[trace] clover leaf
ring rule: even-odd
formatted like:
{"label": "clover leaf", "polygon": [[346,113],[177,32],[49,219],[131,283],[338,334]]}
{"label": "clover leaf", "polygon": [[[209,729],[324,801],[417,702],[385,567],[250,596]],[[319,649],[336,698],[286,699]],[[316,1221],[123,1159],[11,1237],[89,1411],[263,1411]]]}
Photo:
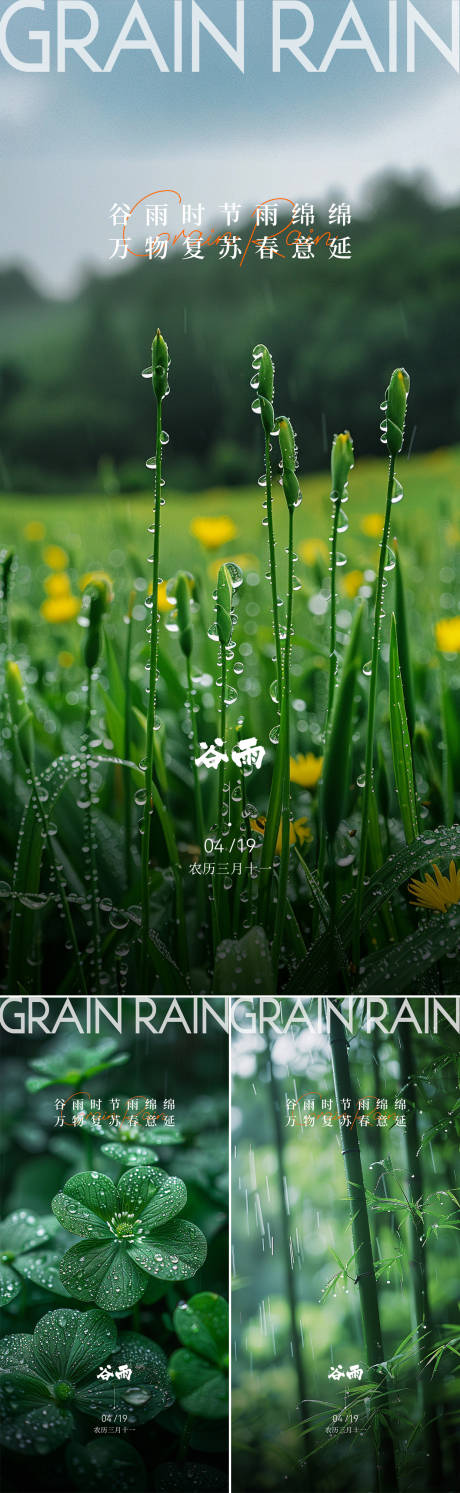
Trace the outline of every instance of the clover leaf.
{"label": "clover leaf", "polygon": [[146,1485],[144,1464],[137,1450],[128,1443],[114,1444],[113,1438],[109,1444],[93,1439],[84,1446],[79,1443],[70,1443],[66,1455],[67,1467],[74,1486],[78,1489],[84,1489],[86,1493],[100,1493],[101,1488],[116,1486],[117,1493],[144,1493]]}
{"label": "clover leaf", "polygon": [[117,1107],[110,1121],[106,1116],[100,1121],[96,1115],[87,1115],[79,1128],[84,1131],[104,1140],[105,1144],[101,1147],[102,1153],[123,1166],[151,1165],[158,1158],[155,1146],[180,1144],[184,1139],[180,1130],[174,1126],[143,1123],[136,1111],[129,1113],[128,1102],[125,1098],[119,1098]]}
{"label": "clover leaf", "polygon": [[[0,1306],[7,1304],[18,1296],[22,1288],[22,1277],[29,1279],[39,1286],[63,1296],[68,1294],[59,1276],[59,1258],[53,1251],[40,1249],[56,1232],[59,1224],[53,1216],[40,1217],[26,1210],[16,1210],[0,1223]],[[31,1252],[39,1250],[37,1254]]]}
{"label": "clover leaf", "polygon": [[54,1046],[49,1047],[45,1056],[31,1060],[31,1067],[38,1076],[31,1076],[25,1081],[28,1091],[34,1093],[52,1084],[65,1083],[75,1085],[97,1073],[125,1064],[129,1059],[129,1052],[119,1052],[116,1039],[108,1037],[91,1046],[74,1041],[64,1043],[60,1041]]}
{"label": "clover leaf", "polygon": [[108,1176],[95,1172],[78,1173],[66,1182],[63,1190],[52,1201],[53,1212],[65,1229],[80,1236],[84,1242],[74,1245],[64,1254],[60,1266],[61,1280],[73,1296],[94,1301],[99,1306],[111,1311],[123,1310],[137,1302],[143,1295],[151,1277],[165,1280],[184,1279],[194,1275],[206,1259],[207,1247],[205,1237],[193,1222],[175,1217],[185,1205],[188,1193],[182,1180],[153,1167],[133,1167],[124,1172],[117,1185]]}
{"label": "clover leaf", "polygon": [[180,1303],[173,1315],[175,1329],[184,1347],[174,1352],[169,1363],[170,1378],[178,1400],[189,1413],[209,1419],[220,1419],[228,1414],[229,1325],[227,1302],[221,1297],[208,1291],[194,1295],[186,1302]]}
{"label": "clover leaf", "polygon": [[[20,1334],[5,1338],[0,1345],[0,1406],[2,1411],[0,1442],[10,1449],[30,1455],[48,1453],[67,1440],[75,1431],[74,1413],[90,1415],[119,1407],[128,1415],[128,1425],[134,1426],[154,1417],[172,1405],[173,1395],[168,1379],[166,1356],[156,1344],[133,1333],[121,1334],[117,1344],[117,1328],[106,1312],[95,1309],[86,1311],[59,1309],[45,1315],[38,1323],[32,1335]],[[131,1369],[131,1378],[117,1377],[117,1371]],[[106,1365],[106,1376],[100,1381],[98,1372]]]}

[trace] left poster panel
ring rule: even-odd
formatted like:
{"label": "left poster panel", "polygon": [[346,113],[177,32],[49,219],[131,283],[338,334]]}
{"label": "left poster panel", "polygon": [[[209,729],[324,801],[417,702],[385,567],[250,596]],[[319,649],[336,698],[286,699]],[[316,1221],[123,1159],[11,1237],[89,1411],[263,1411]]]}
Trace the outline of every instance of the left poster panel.
{"label": "left poster panel", "polygon": [[226,999],[129,997],[16,997],[0,1001],[1,1075],[0,1400],[0,1464],[2,1493],[69,1493],[81,1489],[103,1493],[185,1493],[189,1489],[228,1493],[228,1040]]}

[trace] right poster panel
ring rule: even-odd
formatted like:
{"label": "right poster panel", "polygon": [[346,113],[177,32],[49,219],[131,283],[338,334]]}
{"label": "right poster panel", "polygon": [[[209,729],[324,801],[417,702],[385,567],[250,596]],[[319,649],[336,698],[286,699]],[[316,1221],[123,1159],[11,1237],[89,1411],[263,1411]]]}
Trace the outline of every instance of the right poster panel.
{"label": "right poster panel", "polygon": [[233,1167],[232,1177],[233,1361],[232,1422],[233,1492],[390,1493],[453,1493],[459,1450],[459,1328],[458,1140],[460,1121],[458,1090],[460,996],[249,998],[232,1001]]}

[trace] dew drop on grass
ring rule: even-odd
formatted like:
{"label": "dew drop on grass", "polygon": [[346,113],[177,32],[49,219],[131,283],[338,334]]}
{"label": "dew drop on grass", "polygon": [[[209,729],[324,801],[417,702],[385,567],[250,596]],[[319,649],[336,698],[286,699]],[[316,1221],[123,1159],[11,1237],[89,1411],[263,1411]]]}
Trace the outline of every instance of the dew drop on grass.
{"label": "dew drop on grass", "polygon": [[362,671],[365,676],[368,677],[372,674],[372,660],[368,660],[363,666]]}

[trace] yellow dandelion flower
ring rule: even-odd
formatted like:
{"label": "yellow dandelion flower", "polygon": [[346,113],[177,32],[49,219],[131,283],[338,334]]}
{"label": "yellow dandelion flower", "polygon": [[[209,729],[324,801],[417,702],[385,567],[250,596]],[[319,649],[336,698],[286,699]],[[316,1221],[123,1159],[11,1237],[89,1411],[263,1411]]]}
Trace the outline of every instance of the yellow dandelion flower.
{"label": "yellow dandelion flower", "polygon": [[68,567],[69,561],[68,555],[64,548],[56,544],[49,544],[43,551],[43,558],[46,564],[51,570],[58,571],[64,570]]}
{"label": "yellow dandelion flower", "polygon": [[90,584],[100,585],[105,583],[110,593],[110,600],[113,600],[112,581],[108,574],[103,570],[95,570],[86,573],[81,577],[78,584],[82,593]]}
{"label": "yellow dandelion flower", "polygon": [[42,604],[40,610],[42,615],[45,620],[53,624],[57,624],[73,620],[79,614],[81,604],[79,598],[70,594],[61,596],[47,598]]}
{"label": "yellow dandelion flower", "polygon": [[412,897],[413,905],[426,909],[430,909],[445,913],[449,907],[460,902],[460,870],[457,871],[454,861],[450,861],[449,876],[444,876],[439,870],[437,865],[433,862],[434,878],[427,874],[422,882],[414,879],[409,882],[409,891]]}
{"label": "yellow dandelion flower", "polygon": [[74,655],[70,652],[66,650],[63,650],[58,653],[58,664],[61,669],[67,669],[71,668],[75,660]]}
{"label": "yellow dandelion flower", "polygon": [[295,758],[290,757],[290,781],[304,788],[314,788],[320,780],[324,760],[322,756],[315,756],[311,751],[305,755],[298,754]]}
{"label": "yellow dandelion flower", "polygon": [[[289,841],[290,847],[294,846],[297,840],[301,846],[302,845],[311,841],[312,835],[306,818],[302,817],[296,821],[290,823],[290,828]],[[266,816],[260,815],[254,819],[250,819],[250,828],[252,833],[256,833],[263,836],[265,832]],[[282,846],[282,825],[280,824],[275,849],[276,854],[281,854]]]}
{"label": "yellow dandelion flower", "polygon": [[[167,595],[167,581],[162,581],[158,587],[158,609],[159,613],[168,613],[174,604]],[[153,582],[150,582],[148,589],[147,595],[151,596],[153,592]]]}
{"label": "yellow dandelion flower", "polygon": [[441,619],[435,625],[436,644],[439,651],[447,654],[460,653],[460,616]]}
{"label": "yellow dandelion flower", "polygon": [[41,542],[44,540],[46,531],[45,525],[41,521],[33,520],[26,524],[23,530],[24,537],[30,542]]}
{"label": "yellow dandelion flower", "polygon": [[341,583],[341,587],[343,591],[350,600],[355,598],[364,582],[364,575],[361,570],[357,569],[347,572],[342,578]]}
{"label": "yellow dandelion flower", "polygon": [[380,538],[383,530],[383,518],[381,514],[376,513],[372,513],[364,516],[361,521],[360,526],[362,532],[369,538],[376,539]]}
{"label": "yellow dandelion flower", "polygon": [[70,594],[71,589],[70,578],[67,572],[61,571],[59,572],[53,572],[45,578],[44,587],[47,596],[52,597],[62,597]]}
{"label": "yellow dandelion flower", "polygon": [[460,545],[460,530],[459,526],[453,523],[448,526],[446,535],[448,546],[454,548]]}
{"label": "yellow dandelion flower", "polygon": [[238,531],[232,519],[226,516],[219,517],[197,517],[191,521],[190,531],[206,550],[217,550],[237,536]]}
{"label": "yellow dandelion flower", "polygon": [[[226,556],[226,562],[236,563],[243,572],[252,571],[259,571],[260,567],[260,563],[256,555],[246,554],[234,554]],[[213,581],[217,581],[219,569],[222,563],[220,559],[215,559],[209,564],[207,568],[209,576]]]}
{"label": "yellow dandelion flower", "polygon": [[326,543],[321,538],[304,540],[299,544],[298,549],[301,558],[307,566],[313,566],[319,559],[327,563],[328,559],[328,549]]}

